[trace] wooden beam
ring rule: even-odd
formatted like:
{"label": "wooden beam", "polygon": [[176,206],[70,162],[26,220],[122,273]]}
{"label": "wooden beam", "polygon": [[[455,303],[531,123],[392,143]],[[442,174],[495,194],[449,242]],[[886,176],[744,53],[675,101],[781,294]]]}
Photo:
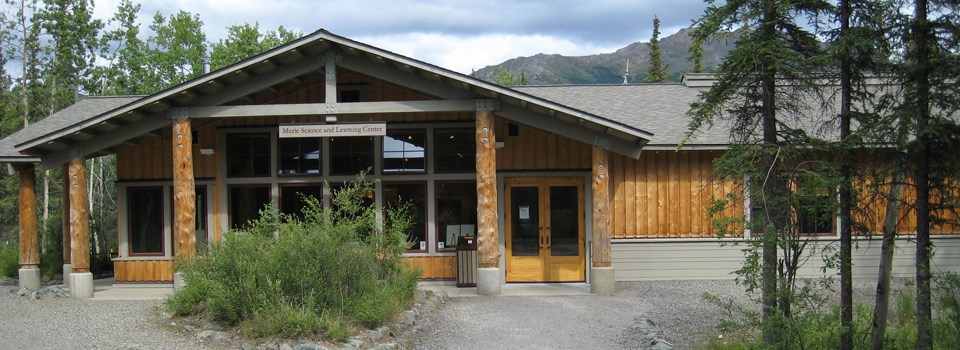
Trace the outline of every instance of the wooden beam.
{"label": "wooden beam", "polygon": [[338,60],[343,59],[338,52],[327,52],[325,59],[325,98],[324,102],[328,104],[333,104],[337,102],[338,95],[337,86],[337,73],[336,68]]}
{"label": "wooden beam", "polygon": [[182,118],[173,121],[172,134],[172,142],[174,201],[174,249],[177,260],[190,260],[194,255],[196,250],[195,221],[195,192],[192,145],[191,120],[186,118]]}
{"label": "wooden beam", "polygon": [[592,153],[592,267],[611,267],[610,217],[609,184],[609,152],[605,149],[598,146],[592,146]]}
{"label": "wooden beam", "polygon": [[85,163],[83,155],[77,155],[70,160],[68,174],[69,178],[70,216],[71,252],[72,269],[73,273],[84,273],[89,272],[89,255],[90,251],[89,244],[89,218],[85,168]]}
{"label": "wooden beam", "polygon": [[477,111],[477,101],[483,102],[488,100],[426,100],[422,101],[393,101],[371,102],[341,103],[274,104],[258,105],[244,105],[193,107],[185,108],[190,119],[220,118],[252,117],[267,116],[271,117],[288,116],[313,115],[387,114],[398,113],[421,113]]}
{"label": "wooden beam", "polygon": [[[72,259],[71,256],[71,235],[70,212],[70,194],[69,189],[70,187],[69,166],[65,164],[62,168],[61,177],[62,188],[61,195],[61,207],[62,240],[62,252],[64,264],[71,264]],[[68,276],[64,276],[63,279],[67,280]]]}
{"label": "wooden beam", "polygon": [[19,170],[19,226],[20,230],[19,235],[19,261],[20,267],[24,269],[31,268],[38,268],[40,261],[40,249],[38,237],[38,229],[36,209],[36,195],[35,191],[36,183],[36,178],[35,167],[31,164]]}
{"label": "wooden beam", "polygon": [[494,115],[492,111],[477,111],[476,116],[476,150],[477,198],[478,204],[477,208],[478,262],[480,268],[497,268],[499,264],[499,249],[498,239],[499,235],[497,206],[498,208],[496,169],[496,141],[494,129]]}

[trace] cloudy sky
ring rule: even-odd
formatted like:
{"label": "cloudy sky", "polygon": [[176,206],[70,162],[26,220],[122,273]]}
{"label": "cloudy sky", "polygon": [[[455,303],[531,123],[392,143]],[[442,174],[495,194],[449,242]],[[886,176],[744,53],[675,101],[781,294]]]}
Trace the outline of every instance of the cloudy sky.
{"label": "cloudy sky", "polygon": [[[322,28],[334,33],[463,73],[512,58],[540,53],[553,53],[567,55],[583,55],[610,52],[636,41],[648,41],[652,31],[652,17],[660,16],[662,37],[674,33],[701,15],[706,6],[701,0],[497,0],[475,1],[449,0],[141,0],[141,23],[145,26],[156,11],[166,15],[181,10],[199,14],[209,41],[216,41],[224,36],[226,26],[245,23],[259,23],[261,28],[272,30],[281,25],[296,31],[310,33]],[[119,0],[95,0],[95,15],[106,21],[115,11]]]}

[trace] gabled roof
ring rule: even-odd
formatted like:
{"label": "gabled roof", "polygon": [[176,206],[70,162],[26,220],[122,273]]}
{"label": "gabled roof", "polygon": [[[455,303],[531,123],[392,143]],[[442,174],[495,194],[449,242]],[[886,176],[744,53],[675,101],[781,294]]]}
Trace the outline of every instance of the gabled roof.
{"label": "gabled roof", "polygon": [[19,144],[45,134],[55,132],[63,126],[81,122],[89,117],[102,114],[142,98],[142,96],[112,96],[106,97],[93,96],[86,97],[46,118],[40,120],[0,140],[0,162],[36,162],[40,160],[36,157],[25,155],[17,151],[15,145]]}
{"label": "gabled roof", "polygon": [[[170,125],[167,115],[173,107],[208,106],[244,104],[259,93],[307,76],[323,74],[324,55],[330,52],[342,53],[342,61],[337,61],[337,66],[404,85],[442,99],[495,99],[500,105],[499,116],[610,149],[637,158],[642,147],[653,135],[635,124],[624,123],[628,116],[600,115],[458,73],[320,30],[263,53],[149,96],[100,99],[93,99],[68,108],[69,112],[55,114],[49,122],[32,126],[0,142],[3,154],[22,154],[20,160],[42,160],[45,166],[57,166],[78,153],[89,157],[112,152],[126,142]],[[93,109],[90,103],[108,100],[117,103]]]}

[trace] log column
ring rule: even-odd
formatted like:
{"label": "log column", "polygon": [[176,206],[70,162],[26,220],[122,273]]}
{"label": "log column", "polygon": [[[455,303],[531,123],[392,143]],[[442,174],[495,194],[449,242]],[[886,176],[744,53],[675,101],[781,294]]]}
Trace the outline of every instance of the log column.
{"label": "log column", "polygon": [[64,165],[62,169],[62,181],[61,201],[62,245],[62,257],[63,261],[62,274],[63,283],[69,287],[69,277],[72,271],[71,258],[71,241],[70,218],[70,209],[69,188],[70,184],[69,169],[69,165]]}
{"label": "log column", "polygon": [[[195,254],[196,250],[195,221],[196,210],[192,144],[191,121],[185,117],[179,117],[173,120],[172,133],[173,137],[172,141],[174,206],[174,251],[177,260],[190,260]],[[174,288],[182,288],[183,282],[179,273],[174,273]]]}
{"label": "log column", "polygon": [[483,108],[479,104],[476,116],[476,153],[477,192],[478,204],[477,209],[478,259],[477,290],[479,295],[500,295],[499,242],[499,234],[497,208],[496,149],[496,140],[494,130],[494,116],[492,108]]}
{"label": "log column", "polygon": [[19,281],[20,287],[36,290],[40,289],[40,249],[38,237],[38,228],[36,210],[36,196],[35,192],[36,178],[34,165],[28,165],[19,171],[19,253]]}
{"label": "log column", "polygon": [[86,184],[85,164],[84,157],[80,155],[71,159],[68,165],[70,227],[72,272],[69,278],[70,291],[73,298],[84,299],[93,298],[93,277],[90,271],[90,262],[88,195]]}
{"label": "log column", "polygon": [[592,242],[591,293],[602,294],[614,294],[614,272],[611,262],[610,217],[609,182],[609,151],[595,145],[592,149]]}

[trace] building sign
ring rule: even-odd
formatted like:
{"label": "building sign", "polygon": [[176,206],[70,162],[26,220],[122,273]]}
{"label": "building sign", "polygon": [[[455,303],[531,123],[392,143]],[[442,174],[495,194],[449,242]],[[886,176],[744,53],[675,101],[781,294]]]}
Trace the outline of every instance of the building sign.
{"label": "building sign", "polygon": [[279,124],[279,138],[285,138],[322,137],[338,137],[361,136],[384,136],[386,129],[385,122],[369,122],[365,123],[351,123],[329,124]]}

